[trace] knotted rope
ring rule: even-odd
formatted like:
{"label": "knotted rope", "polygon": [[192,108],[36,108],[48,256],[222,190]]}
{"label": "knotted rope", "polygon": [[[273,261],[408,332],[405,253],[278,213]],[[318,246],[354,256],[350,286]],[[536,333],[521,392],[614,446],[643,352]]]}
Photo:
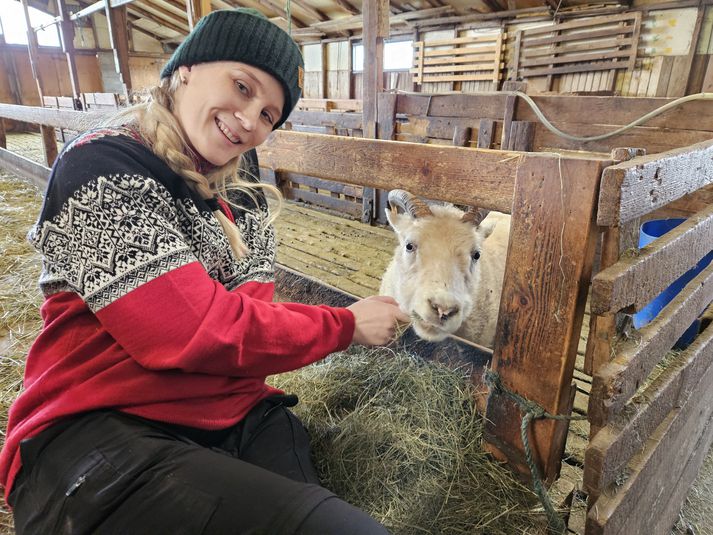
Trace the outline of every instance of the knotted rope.
{"label": "knotted rope", "polygon": [[484,380],[487,386],[491,389],[491,393],[496,392],[507,397],[517,404],[523,414],[520,431],[526,462],[530,470],[533,483],[533,489],[539,498],[541,502],[548,520],[548,527],[550,531],[559,534],[566,533],[566,526],[564,520],[556,511],[548,494],[540,475],[531,450],[528,434],[529,425],[532,420],[544,418],[556,420],[584,420],[587,416],[577,415],[561,415],[548,413],[545,409],[538,404],[510,390],[504,386],[498,373],[492,370],[486,370],[484,374]]}

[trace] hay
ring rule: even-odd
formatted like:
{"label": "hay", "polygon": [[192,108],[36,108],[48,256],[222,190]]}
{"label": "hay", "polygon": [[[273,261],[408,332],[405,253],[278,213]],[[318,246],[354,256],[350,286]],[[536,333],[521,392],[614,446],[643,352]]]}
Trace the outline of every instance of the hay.
{"label": "hay", "polygon": [[[4,230],[0,238],[0,427],[3,444],[9,407],[21,390],[26,352],[39,331],[41,324],[39,309],[42,299],[37,282],[40,270],[40,258],[26,240],[26,234],[37,218],[41,203],[41,194],[35,187],[4,172],[0,172],[0,224]],[[9,534],[14,532],[11,516],[4,503],[0,501],[0,534]]]}
{"label": "hay", "polygon": [[482,419],[476,412],[473,389],[467,373],[386,349],[353,348],[307,368],[272,378],[272,384],[300,396],[301,402],[295,409],[310,431],[317,467],[324,484],[344,499],[369,512],[395,534],[500,534],[543,533],[546,520],[536,496],[507,470],[484,453],[482,446]]}

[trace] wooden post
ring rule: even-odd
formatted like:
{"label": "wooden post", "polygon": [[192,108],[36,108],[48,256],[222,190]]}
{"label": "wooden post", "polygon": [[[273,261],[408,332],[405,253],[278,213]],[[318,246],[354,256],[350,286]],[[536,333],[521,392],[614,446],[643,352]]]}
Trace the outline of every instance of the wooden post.
{"label": "wooden post", "polygon": [[[363,98],[363,121],[364,137],[373,139],[377,137],[376,127],[377,119],[377,102],[378,94],[383,91],[383,54],[384,40],[389,34],[389,0],[366,0],[363,4],[363,13],[364,29],[363,34],[364,56],[363,86],[362,90]],[[363,195],[363,210],[362,221],[368,223],[372,221],[374,217],[376,199],[374,190],[370,188],[364,188]]]}
{"label": "wooden post", "polygon": [[59,26],[62,48],[67,61],[68,70],[74,103],[74,109],[82,109],[80,97],[81,92],[76,64],[74,56],[74,26],[68,15],[65,0],[57,0],[57,8],[60,19]]}
{"label": "wooden post", "polygon": [[[395,120],[398,95],[394,93],[387,93],[383,92],[378,94],[378,104],[377,135],[378,139],[393,140],[395,131]],[[386,190],[374,189],[374,203],[375,211],[374,218],[378,223],[387,224],[385,213],[387,202],[388,193]]]}
{"label": "wooden post", "polygon": [[[37,39],[36,35],[31,25],[27,0],[22,0],[22,4],[27,28],[28,44],[28,49],[32,73],[37,85],[40,103],[42,104],[44,96],[44,90],[40,70]],[[51,168],[57,156],[57,148],[54,129],[45,125],[40,125],[40,130],[42,137],[45,160],[46,165]]]}
{"label": "wooden post", "polygon": [[199,19],[208,14],[212,11],[212,8],[210,0],[186,0],[186,7],[189,29],[192,30]]}
{"label": "wooden post", "polygon": [[116,8],[112,8],[107,0],[105,8],[105,13],[107,20],[110,41],[114,56],[116,73],[118,73],[126,96],[128,100],[132,87],[129,65],[128,24],[125,4]]}
{"label": "wooden post", "polygon": [[[602,162],[569,159],[565,160],[527,154],[520,157],[515,184],[506,271],[503,285],[492,365],[505,387],[538,404],[551,414],[570,414],[573,372],[591,273],[597,232],[595,217]],[[509,461],[514,468],[529,477],[520,436],[521,412],[509,399],[493,392],[488,398],[485,421],[486,448],[498,458]],[[558,475],[569,422],[544,419],[534,421],[530,428],[530,442],[542,479],[551,483]]]}
{"label": "wooden post", "polygon": [[[511,129],[512,123],[515,118],[515,110],[518,97],[510,95],[506,97],[506,98],[502,132],[501,139],[501,149],[506,151],[509,144],[509,140],[511,135]],[[504,81],[502,89],[504,91],[520,91],[525,92],[527,87],[526,82],[508,81]]]}
{"label": "wooden post", "polygon": [[[622,320],[614,312],[603,315],[591,315],[588,339],[585,353],[584,372],[590,375],[594,375],[600,367],[608,362],[611,358],[612,346],[617,333],[617,326]],[[600,271],[612,265],[618,261],[621,253],[630,248],[638,246],[638,235],[639,219],[637,218],[618,227],[608,227],[603,233],[601,239],[601,256],[599,268]],[[611,154],[612,160],[616,163],[629,160],[646,153],[645,149],[615,148]],[[598,432],[599,427],[591,425],[590,430],[590,438]]]}

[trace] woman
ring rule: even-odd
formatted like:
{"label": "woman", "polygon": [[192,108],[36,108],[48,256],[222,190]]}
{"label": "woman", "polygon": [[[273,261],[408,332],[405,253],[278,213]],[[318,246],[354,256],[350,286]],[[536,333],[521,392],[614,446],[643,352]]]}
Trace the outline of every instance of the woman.
{"label": "woman", "polygon": [[[265,384],[266,376],[303,367],[351,344],[382,345],[393,338],[397,322],[408,320],[391,298],[371,297],[344,308],[273,303],[274,234],[263,190],[275,188],[257,183],[254,151],[290,114],[301,94],[302,62],[298,48],[288,35],[253,9],[221,10],[204,17],[168,61],[149,102],[123,113],[120,125],[87,132],[66,146],[53,168],[42,212],[29,238],[43,256],[44,328],[27,357],[24,391],[11,408],[6,443],[0,458],[0,479],[14,512],[17,534],[102,533],[130,534],[325,533],[387,533],[379,523],[318,485],[304,428],[288,408],[297,400]],[[247,164],[235,179],[244,154],[252,154]]]}

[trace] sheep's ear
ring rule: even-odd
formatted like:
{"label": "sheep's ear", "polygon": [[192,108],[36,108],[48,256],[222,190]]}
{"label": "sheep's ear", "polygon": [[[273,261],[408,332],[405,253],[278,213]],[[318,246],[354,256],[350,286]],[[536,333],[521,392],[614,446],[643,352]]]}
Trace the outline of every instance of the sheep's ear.
{"label": "sheep's ear", "polygon": [[385,211],[386,217],[389,223],[394,230],[398,232],[402,229],[407,222],[413,218],[410,215],[405,213],[399,213],[398,209],[394,205],[390,208],[386,207]]}
{"label": "sheep's ear", "polygon": [[497,223],[497,219],[492,218],[488,219],[486,218],[484,221],[477,225],[476,231],[481,237],[484,240],[491,235]]}

